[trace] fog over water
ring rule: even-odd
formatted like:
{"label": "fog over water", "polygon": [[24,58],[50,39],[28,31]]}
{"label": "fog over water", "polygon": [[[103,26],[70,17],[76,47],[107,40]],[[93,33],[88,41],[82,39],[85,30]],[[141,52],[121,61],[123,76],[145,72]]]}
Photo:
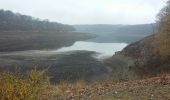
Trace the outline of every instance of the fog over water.
{"label": "fog over water", "polygon": [[92,42],[82,41],[78,41],[76,42],[71,46],[65,47],[59,48],[61,49],[51,50],[34,50],[22,51],[6,53],[0,53],[1,56],[12,56],[10,55],[15,56],[19,55],[22,56],[33,56],[37,57],[40,56],[40,57],[42,56],[46,56],[58,54],[70,54],[71,52],[78,51],[93,51],[97,53],[93,55],[95,56],[94,57],[98,59],[103,59],[109,57],[110,57],[116,53],[114,52],[120,51],[129,44],[125,43],[100,43]]}
{"label": "fog over water", "polygon": [[61,49],[56,50],[56,52],[65,52],[70,51],[81,50],[94,51],[100,53],[99,56],[96,56],[102,58],[100,57],[111,56],[114,54],[116,53],[114,52],[120,51],[126,46],[128,45],[125,43],[102,43],[88,42],[82,41],[78,41],[76,42],[72,45],[72,46],[60,48]]}

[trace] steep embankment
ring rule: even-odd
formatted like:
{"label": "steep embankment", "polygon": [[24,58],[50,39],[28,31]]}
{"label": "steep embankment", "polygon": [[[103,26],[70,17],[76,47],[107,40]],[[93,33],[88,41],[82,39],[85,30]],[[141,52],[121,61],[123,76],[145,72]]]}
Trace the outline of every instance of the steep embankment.
{"label": "steep embankment", "polygon": [[121,74],[121,79],[125,80],[126,79],[132,79],[141,78],[147,76],[154,76],[154,75],[170,71],[170,63],[168,62],[164,62],[161,58],[160,51],[159,53],[158,46],[154,44],[155,40],[155,35],[154,35],[147,37],[137,42],[131,44],[124,48],[122,51],[118,52],[111,58],[105,61],[106,64],[113,69],[115,69],[114,75],[116,72],[116,74],[119,78]]}
{"label": "steep embankment", "polygon": [[[170,72],[170,29],[170,1],[168,1],[166,6],[162,9],[158,15],[158,26],[156,31],[154,35],[144,38],[144,39],[137,42],[131,44],[125,48],[120,52],[116,55],[121,55],[125,58],[121,58],[124,59],[128,57],[129,57],[133,59],[133,64],[129,65],[128,61],[126,61],[127,64],[128,65],[123,67],[124,69],[128,67],[128,69],[132,69],[140,76],[146,76],[150,75],[152,76],[161,73],[165,73]],[[114,55],[111,59],[113,60],[115,57]],[[113,61],[109,63],[113,64],[112,63],[115,61]],[[124,62],[124,60],[121,60],[121,62]],[[115,66],[118,67],[120,66]]]}

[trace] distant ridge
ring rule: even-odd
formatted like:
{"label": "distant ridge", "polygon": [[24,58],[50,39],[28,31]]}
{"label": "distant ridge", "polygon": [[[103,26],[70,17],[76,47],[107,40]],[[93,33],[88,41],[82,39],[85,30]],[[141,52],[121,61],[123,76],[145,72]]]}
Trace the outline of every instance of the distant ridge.
{"label": "distant ridge", "polygon": [[41,20],[37,18],[33,18],[33,17],[27,15],[23,15],[19,13],[15,13],[9,10],[6,10],[0,9],[0,31],[4,31],[17,30],[26,31],[30,30],[49,31],[73,31],[75,30],[74,27],[70,26],[71,25],[66,25],[59,23],[55,22],[51,22],[47,20]]}
{"label": "distant ridge", "polygon": [[147,24],[131,25],[125,25],[117,24],[119,25],[106,24],[102,24],[86,25],[88,24],[80,25],[74,25],[75,29],[80,32],[86,32],[93,33],[99,36],[95,39],[90,40],[96,42],[122,42],[131,43],[139,40],[154,33],[155,29],[156,31],[157,24],[153,23],[149,23],[151,24]]}

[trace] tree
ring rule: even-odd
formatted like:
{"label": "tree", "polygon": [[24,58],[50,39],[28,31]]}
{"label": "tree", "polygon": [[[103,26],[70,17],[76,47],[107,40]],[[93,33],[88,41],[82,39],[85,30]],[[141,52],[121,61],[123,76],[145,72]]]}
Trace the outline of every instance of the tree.
{"label": "tree", "polygon": [[158,27],[157,33],[155,38],[155,42],[158,49],[161,57],[163,60],[166,60],[170,59],[170,0],[166,3],[168,4],[162,9],[158,15],[158,21],[157,21],[159,26]]}

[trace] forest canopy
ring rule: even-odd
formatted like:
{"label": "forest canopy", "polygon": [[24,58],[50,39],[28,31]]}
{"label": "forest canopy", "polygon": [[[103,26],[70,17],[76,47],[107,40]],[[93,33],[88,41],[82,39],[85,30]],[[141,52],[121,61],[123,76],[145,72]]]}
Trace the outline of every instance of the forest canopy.
{"label": "forest canopy", "polygon": [[74,27],[70,26],[71,25],[66,25],[55,22],[51,22],[47,20],[39,20],[41,19],[30,17],[32,16],[23,15],[19,13],[13,13],[12,11],[0,9],[0,31],[9,31],[13,30],[26,31],[31,31],[29,30],[34,31],[73,31],[75,30]]}

